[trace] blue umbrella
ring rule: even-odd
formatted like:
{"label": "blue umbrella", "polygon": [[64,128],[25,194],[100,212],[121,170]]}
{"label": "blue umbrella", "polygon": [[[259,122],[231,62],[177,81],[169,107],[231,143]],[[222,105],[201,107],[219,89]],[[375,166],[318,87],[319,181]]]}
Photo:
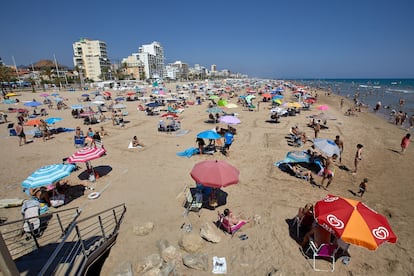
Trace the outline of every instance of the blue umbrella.
{"label": "blue umbrella", "polygon": [[276,166],[278,166],[285,163],[310,163],[310,155],[305,151],[291,151],[287,153],[285,159],[275,163]]}
{"label": "blue umbrella", "polygon": [[53,99],[57,102],[59,102],[63,101],[63,98],[57,97]]}
{"label": "blue umbrella", "polygon": [[335,153],[339,158],[340,156],[340,150],[336,143],[333,141],[329,139],[319,138],[317,138],[313,140],[315,147],[321,152],[327,156],[330,157],[334,155]]}
{"label": "blue umbrella", "polygon": [[117,97],[119,98],[115,98],[115,101],[123,101],[126,99],[122,97]]}
{"label": "blue umbrella", "polygon": [[58,93],[54,93],[50,95],[56,97],[60,95]]}
{"label": "blue umbrella", "polygon": [[285,97],[282,95],[274,95],[272,98],[272,100],[278,99],[282,99]]}
{"label": "blue umbrella", "polygon": [[202,132],[201,132],[197,134],[197,138],[208,139],[218,139],[222,137],[216,132],[212,130],[207,130]]}
{"label": "blue umbrella", "polygon": [[148,107],[157,107],[161,105],[157,102],[150,102],[146,104],[144,104]]}
{"label": "blue umbrella", "polygon": [[12,104],[17,102],[15,100],[7,99],[2,101],[4,102],[2,103],[8,104]]}
{"label": "blue umbrella", "polygon": [[42,103],[36,101],[32,101],[30,102],[24,103],[24,106],[35,107],[42,105]]}
{"label": "blue umbrella", "polygon": [[72,105],[71,108],[74,109],[82,109],[85,107],[83,105],[79,104],[74,104],[76,105]]}
{"label": "blue umbrella", "polygon": [[22,182],[22,187],[25,189],[36,188],[49,185],[53,183],[70,175],[70,174],[76,166],[72,164],[53,164],[55,165],[50,165],[42,167],[30,175],[27,179]]}
{"label": "blue umbrella", "polygon": [[45,119],[45,122],[48,124],[53,124],[57,122],[61,121],[64,119],[57,117],[53,117]]}
{"label": "blue umbrella", "polygon": [[221,108],[217,107],[210,107],[212,108],[208,108],[206,111],[206,112],[211,113],[224,113],[224,112]]}
{"label": "blue umbrella", "polygon": [[80,96],[85,97],[89,97],[89,94],[83,94]]}

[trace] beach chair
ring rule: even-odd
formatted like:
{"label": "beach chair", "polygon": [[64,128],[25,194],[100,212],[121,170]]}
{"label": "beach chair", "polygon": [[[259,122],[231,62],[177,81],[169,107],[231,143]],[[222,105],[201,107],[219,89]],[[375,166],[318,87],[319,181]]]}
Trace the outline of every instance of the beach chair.
{"label": "beach chair", "polygon": [[185,208],[184,216],[187,216],[190,211],[192,211],[197,212],[199,217],[200,217],[200,213],[202,208],[203,202],[203,195],[201,191],[197,189],[197,190],[193,197],[193,195],[190,188],[186,186],[185,193],[185,200],[183,204]]}
{"label": "beach chair", "polygon": [[[306,255],[309,253],[313,254],[312,255],[313,261],[313,269],[316,271],[329,271],[333,272],[335,268],[335,256],[338,249],[338,246],[333,244],[321,244],[318,248],[312,239],[309,242],[309,246],[305,253]],[[331,268],[330,270],[326,270],[320,269],[316,267],[316,260],[318,259],[322,259],[329,260],[331,263]]]}
{"label": "beach chair", "polygon": [[76,148],[84,147],[85,145],[85,138],[84,136],[78,137],[74,136],[74,144]]}
{"label": "beach chair", "polygon": [[228,220],[224,215],[225,214],[219,214],[219,219],[217,223],[218,227],[223,230],[227,233],[231,235],[233,237],[235,233],[241,229],[241,227],[247,223],[245,220],[240,220],[238,223],[238,224],[231,226]]}
{"label": "beach chair", "polygon": [[39,201],[32,199],[31,200],[27,200],[23,203],[21,211],[24,218],[24,220],[23,229],[24,233],[30,234],[34,236],[39,236],[40,234],[40,224],[41,224],[39,216],[40,214],[40,205]]}

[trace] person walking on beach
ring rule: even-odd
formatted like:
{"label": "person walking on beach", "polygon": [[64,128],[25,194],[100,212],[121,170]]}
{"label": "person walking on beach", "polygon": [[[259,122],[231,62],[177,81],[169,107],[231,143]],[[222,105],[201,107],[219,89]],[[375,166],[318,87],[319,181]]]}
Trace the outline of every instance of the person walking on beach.
{"label": "person walking on beach", "polygon": [[353,173],[354,176],[357,172],[359,163],[362,159],[362,151],[363,145],[361,144],[357,144],[357,150],[356,152],[354,161],[355,169]]}
{"label": "person walking on beach", "polygon": [[366,192],[367,182],[368,184],[368,179],[366,178],[365,177],[361,183],[360,183],[359,187],[359,191],[356,193],[361,195],[359,196],[362,197],[364,196],[362,195]]}
{"label": "person walking on beach", "polygon": [[23,140],[25,145],[26,143],[27,145],[26,136],[24,132],[23,124],[22,122],[18,122],[18,123],[15,129],[18,137],[19,137],[19,146],[23,145],[21,144],[22,140]]}
{"label": "person walking on beach", "polygon": [[339,148],[340,150],[339,162],[341,163],[342,156],[344,147],[343,141],[341,140],[339,135],[337,135],[334,141]]}
{"label": "person walking on beach", "polygon": [[340,103],[340,109],[342,110],[344,104],[344,100],[345,99],[341,98]]}
{"label": "person walking on beach", "polygon": [[[321,187],[325,189],[327,189],[332,182],[333,180],[335,170],[334,163],[338,156],[335,154],[333,154],[333,156],[326,159],[324,168],[323,173],[323,177],[321,183]],[[329,179],[328,180],[326,187],[324,187],[324,183],[325,179]]]}
{"label": "person walking on beach", "polygon": [[407,134],[402,138],[401,143],[401,154],[405,154],[404,153],[406,150],[410,142],[410,140],[411,134],[409,133]]}
{"label": "person walking on beach", "polygon": [[224,141],[225,141],[223,149],[223,154],[226,156],[230,155],[229,154],[229,150],[234,140],[234,135],[229,131],[227,131],[224,135]]}
{"label": "person walking on beach", "polygon": [[408,131],[413,128],[414,128],[414,113],[409,119],[409,126],[407,130]]}

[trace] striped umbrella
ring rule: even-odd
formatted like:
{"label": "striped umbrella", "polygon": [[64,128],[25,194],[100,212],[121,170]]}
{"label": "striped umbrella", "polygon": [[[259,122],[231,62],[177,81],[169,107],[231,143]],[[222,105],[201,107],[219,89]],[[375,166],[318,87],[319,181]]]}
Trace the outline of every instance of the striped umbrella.
{"label": "striped umbrella", "polygon": [[87,147],[84,148],[76,152],[69,157],[68,160],[69,163],[86,162],[96,159],[100,157],[105,154],[106,150],[103,148],[91,147],[93,148]]}
{"label": "striped umbrella", "polygon": [[22,187],[26,189],[35,188],[49,185],[57,181],[70,175],[75,167],[73,164],[56,164],[52,165],[48,165],[40,168],[30,175],[27,179],[22,182]]}
{"label": "striped umbrella", "polygon": [[315,204],[314,211],[315,218],[320,225],[330,232],[335,234],[337,238],[341,238],[343,241],[367,248],[371,250],[375,250],[382,244],[386,242],[396,243],[397,237],[392,230],[386,218],[382,215],[373,210],[360,201],[355,200],[333,195],[327,195],[326,197]]}

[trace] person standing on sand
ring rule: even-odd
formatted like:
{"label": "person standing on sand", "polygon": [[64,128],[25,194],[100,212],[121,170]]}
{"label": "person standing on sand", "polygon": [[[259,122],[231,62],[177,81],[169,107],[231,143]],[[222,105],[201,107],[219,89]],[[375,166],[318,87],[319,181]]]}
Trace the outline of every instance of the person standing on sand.
{"label": "person standing on sand", "polygon": [[342,156],[344,147],[343,141],[341,140],[339,135],[337,135],[334,141],[339,148],[340,150],[339,162],[341,163]]}
{"label": "person standing on sand", "polygon": [[404,153],[406,150],[410,142],[410,140],[411,134],[410,133],[406,134],[402,139],[401,144],[401,154],[405,154]]}
{"label": "person standing on sand", "polygon": [[314,134],[315,138],[318,138],[318,134],[319,134],[321,128],[320,124],[320,120],[318,120],[314,125]]}
{"label": "person standing on sand", "polygon": [[23,139],[25,145],[26,143],[27,145],[26,136],[24,132],[23,124],[22,122],[18,122],[18,123],[15,129],[18,137],[19,137],[19,146],[23,145],[21,143]]}
{"label": "person standing on sand", "polygon": [[[323,176],[321,183],[321,187],[322,187],[325,189],[327,189],[332,182],[333,180],[335,170],[334,163],[338,156],[335,154],[333,154],[333,156],[327,158],[324,165]],[[324,183],[325,179],[329,179],[328,180],[326,187],[324,187]]]}
{"label": "person standing on sand", "polygon": [[344,104],[344,100],[345,99],[341,98],[340,103],[340,109],[342,110]]}
{"label": "person standing on sand", "polygon": [[407,130],[408,131],[412,128],[414,128],[414,113],[409,119],[409,126]]}
{"label": "person standing on sand", "polygon": [[354,161],[355,169],[353,173],[355,175],[357,172],[358,167],[359,163],[362,159],[362,151],[363,145],[361,144],[357,144],[357,150],[356,152]]}

